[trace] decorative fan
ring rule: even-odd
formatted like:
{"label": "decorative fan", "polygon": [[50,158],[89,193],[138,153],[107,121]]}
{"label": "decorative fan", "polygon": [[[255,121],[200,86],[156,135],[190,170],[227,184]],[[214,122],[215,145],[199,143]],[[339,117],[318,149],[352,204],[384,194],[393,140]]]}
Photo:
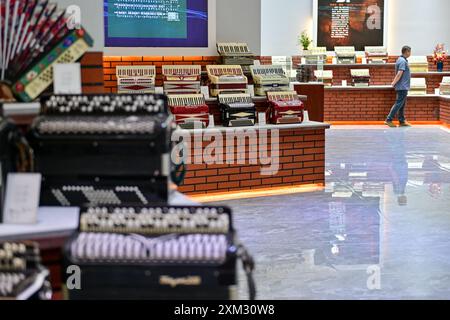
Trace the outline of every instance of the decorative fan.
{"label": "decorative fan", "polygon": [[53,83],[53,65],[60,63],[72,63],[78,61],[93,44],[93,40],[82,27],[76,29],[70,28],[71,16],[63,9],[58,9],[57,4],[44,0],[2,0],[0,4],[0,99],[12,100],[15,96],[17,100],[26,102],[35,100],[40,95]]}

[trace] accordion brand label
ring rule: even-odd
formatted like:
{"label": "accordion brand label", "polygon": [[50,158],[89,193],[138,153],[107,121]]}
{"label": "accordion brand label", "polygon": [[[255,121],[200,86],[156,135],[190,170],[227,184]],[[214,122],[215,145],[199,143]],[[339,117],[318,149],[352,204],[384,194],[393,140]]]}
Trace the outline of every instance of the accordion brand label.
{"label": "accordion brand label", "polygon": [[202,280],[200,276],[191,276],[179,278],[175,278],[168,276],[161,276],[159,281],[161,285],[166,285],[171,287],[174,288],[178,286],[199,286],[202,284]]}

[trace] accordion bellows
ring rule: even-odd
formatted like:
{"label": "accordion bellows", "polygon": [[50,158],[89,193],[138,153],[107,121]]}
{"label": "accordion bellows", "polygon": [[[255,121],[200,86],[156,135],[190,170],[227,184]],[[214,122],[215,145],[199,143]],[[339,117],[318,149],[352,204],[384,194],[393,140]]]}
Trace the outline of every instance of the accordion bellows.
{"label": "accordion bellows", "polygon": [[340,64],[355,64],[356,62],[356,54],[355,47],[347,46],[335,46],[335,51],[337,59],[337,63]]}
{"label": "accordion bellows", "polygon": [[248,78],[244,74],[242,69],[240,65],[209,65],[206,67],[210,83],[210,88],[211,96],[216,97],[220,94],[225,93],[247,93]]}
{"label": "accordion bellows", "polygon": [[[209,108],[204,98],[203,94],[186,94],[182,95],[168,95],[168,103],[171,111],[175,118],[177,125],[184,129],[204,128],[209,125]],[[196,123],[198,124],[196,127]]]}
{"label": "accordion bellows", "polygon": [[450,95],[450,77],[443,77],[443,79],[440,85],[440,94],[443,95]]}
{"label": "accordion bellows", "polygon": [[315,70],[314,73],[314,75],[317,81],[322,82],[323,82],[325,86],[332,86],[333,84],[333,71],[331,70]]}
{"label": "accordion bellows", "polygon": [[351,70],[352,82],[353,86],[358,87],[370,86],[370,70],[368,69],[353,69]]}
{"label": "accordion bellows", "polygon": [[289,85],[290,81],[286,74],[281,66],[263,65],[265,66],[250,66],[251,72],[255,86],[255,94],[261,96],[266,96],[267,91],[284,91],[289,90]]}
{"label": "accordion bellows", "polygon": [[426,56],[411,56],[408,60],[411,72],[416,73],[423,72],[427,72],[429,71],[429,67],[428,60]]}
{"label": "accordion bellows", "polygon": [[224,94],[219,96],[219,105],[221,113],[222,123],[225,127],[234,127],[251,126],[255,125],[256,121],[256,107],[251,96],[248,94]]}
{"label": "accordion bellows", "polygon": [[299,99],[298,94],[294,91],[287,91],[285,92],[268,92],[267,95],[270,105],[269,109],[267,111],[267,119],[268,123],[277,124],[287,124],[302,123],[304,119],[304,106],[303,102]]}
{"label": "accordion bellows", "polygon": [[376,46],[366,46],[365,49],[366,56],[368,63],[379,64],[383,64],[388,62],[388,54],[387,49],[386,47]]}
{"label": "accordion bellows", "polygon": [[116,66],[116,73],[118,85],[118,94],[151,94],[155,92],[156,70],[156,66]]}
{"label": "accordion bellows", "polygon": [[165,94],[199,94],[201,91],[201,66],[197,65],[165,65],[162,67],[162,71],[164,83],[164,90]]}
{"label": "accordion bellows", "polygon": [[409,96],[426,95],[427,93],[427,88],[426,79],[424,78],[412,78],[411,81],[411,88],[409,92]]}
{"label": "accordion bellows", "polygon": [[[3,0],[0,6],[0,58],[0,81],[5,82],[10,89],[6,90],[4,84],[0,94],[13,94],[17,100],[28,102],[37,99],[53,82],[53,66],[58,63],[72,63],[78,61],[88,50],[93,44],[93,40],[83,28],[71,30],[68,26],[70,25],[70,18],[64,9],[59,9],[57,5],[46,0]],[[1,98],[13,99],[12,96],[0,97]]]}

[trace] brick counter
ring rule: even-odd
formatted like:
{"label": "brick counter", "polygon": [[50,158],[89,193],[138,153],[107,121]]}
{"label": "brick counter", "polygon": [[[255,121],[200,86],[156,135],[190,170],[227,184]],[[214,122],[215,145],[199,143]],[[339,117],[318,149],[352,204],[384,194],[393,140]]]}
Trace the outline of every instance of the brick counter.
{"label": "brick counter", "polygon": [[[393,88],[385,86],[380,86],[376,87],[363,88],[343,87],[338,87],[326,88],[325,93],[324,109],[326,122],[366,121],[384,121],[395,102],[396,95]],[[433,95],[408,97],[408,103],[406,112],[406,116],[409,121],[439,121],[439,105],[440,97]]]}
{"label": "brick counter", "polygon": [[[225,136],[221,141],[223,145],[216,154],[222,154],[225,160],[229,157],[240,159],[241,163],[222,163],[206,164],[205,162],[187,165],[187,174],[183,185],[178,188],[180,192],[188,194],[200,194],[249,190],[274,187],[318,184],[323,185],[325,181],[325,132],[330,126],[322,123],[310,122],[298,125],[267,126],[253,129],[258,139],[264,132],[262,128],[266,129],[268,139],[266,144],[268,156],[276,155],[278,149],[279,170],[269,170],[268,175],[261,174],[261,168],[267,168],[271,166],[261,163],[261,150],[258,143],[245,138],[245,152],[239,151],[236,140],[234,146],[225,146]],[[197,152],[204,153],[210,142],[204,142],[196,146],[192,145],[196,135],[198,138],[200,133],[211,132],[211,130],[198,130],[195,134],[193,130],[179,130],[180,134],[183,132],[191,134],[190,140],[191,160]],[[235,132],[235,129],[218,129],[214,132]],[[275,129],[278,134],[278,147],[275,145],[276,139]]]}
{"label": "brick counter", "polygon": [[440,119],[445,125],[450,126],[450,96],[445,96],[447,97],[441,97],[440,102]]}

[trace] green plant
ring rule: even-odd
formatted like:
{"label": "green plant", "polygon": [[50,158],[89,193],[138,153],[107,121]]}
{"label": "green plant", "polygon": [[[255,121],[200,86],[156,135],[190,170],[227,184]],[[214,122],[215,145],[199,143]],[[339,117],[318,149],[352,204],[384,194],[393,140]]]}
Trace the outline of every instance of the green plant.
{"label": "green plant", "polygon": [[305,32],[304,30],[299,38],[299,44],[302,46],[303,50],[308,50],[310,46],[313,42],[311,38],[310,38],[305,29]]}

